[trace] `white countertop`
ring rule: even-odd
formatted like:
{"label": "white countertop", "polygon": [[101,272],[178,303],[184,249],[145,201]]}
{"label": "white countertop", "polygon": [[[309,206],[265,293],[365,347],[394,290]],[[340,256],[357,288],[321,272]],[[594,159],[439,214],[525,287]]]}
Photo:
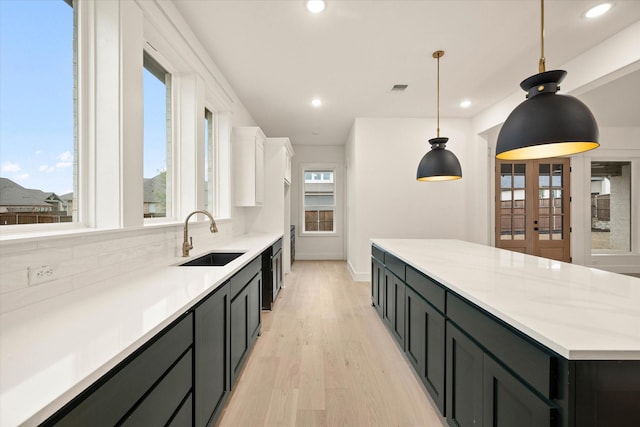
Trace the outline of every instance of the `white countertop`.
{"label": "white countertop", "polygon": [[282,236],[274,234],[257,234],[239,237],[226,244],[205,250],[192,251],[191,259],[212,250],[247,252],[224,267],[178,267],[174,265],[186,261],[183,257],[143,266],[139,270],[38,303],[0,316],[0,426],[37,425],[95,381],[205,296],[215,289]]}
{"label": "white countertop", "polygon": [[457,240],[417,239],[372,239],[373,243],[394,255],[557,353],[570,360],[640,360],[640,279],[599,270]]}

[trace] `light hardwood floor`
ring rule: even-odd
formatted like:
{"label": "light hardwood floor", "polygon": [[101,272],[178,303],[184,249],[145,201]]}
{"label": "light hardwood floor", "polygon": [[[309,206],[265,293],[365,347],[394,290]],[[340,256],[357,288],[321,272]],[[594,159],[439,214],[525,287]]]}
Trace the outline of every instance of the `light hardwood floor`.
{"label": "light hardwood floor", "polygon": [[218,426],[441,426],[445,424],[403,355],[371,305],[369,282],[352,282],[344,261],[295,261],[272,312],[263,312],[262,331],[219,421]]}

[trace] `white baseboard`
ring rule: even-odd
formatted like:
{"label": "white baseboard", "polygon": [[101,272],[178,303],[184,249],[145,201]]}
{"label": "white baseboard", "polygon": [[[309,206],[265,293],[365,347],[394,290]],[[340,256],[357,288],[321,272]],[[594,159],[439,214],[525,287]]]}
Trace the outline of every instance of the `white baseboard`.
{"label": "white baseboard", "polygon": [[349,273],[351,274],[352,280],[356,281],[369,282],[371,279],[370,275],[371,276],[370,272],[362,273],[361,271],[360,273],[355,271],[350,261],[347,261],[347,265]]}
{"label": "white baseboard", "polygon": [[345,260],[343,253],[304,253],[296,252],[295,259],[298,260]]}

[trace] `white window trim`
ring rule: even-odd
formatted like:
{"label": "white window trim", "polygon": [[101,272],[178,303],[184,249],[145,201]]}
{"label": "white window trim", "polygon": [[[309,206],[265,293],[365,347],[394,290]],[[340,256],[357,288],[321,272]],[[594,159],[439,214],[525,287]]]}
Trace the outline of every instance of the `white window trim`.
{"label": "white window trim", "polygon": [[[583,231],[585,238],[583,254],[585,266],[600,268],[621,273],[625,273],[626,266],[635,265],[640,261],[640,198],[637,190],[640,186],[640,150],[608,150],[600,148],[594,152],[585,153],[581,159],[584,177],[584,185],[582,193],[582,211]],[[591,161],[631,161],[631,250],[627,252],[592,252],[590,241],[591,235],[591,196],[590,191]]]}
{"label": "white window trim", "polygon": [[[182,199],[179,186],[197,182],[193,172],[195,165],[189,162],[188,170],[184,170],[186,157],[195,159],[196,149],[181,143],[184,137],[181,131],[201,118],[205,106],[214,113],[217,122],[216,131],[218,162],[215,174],[219,178],[216,205],[218,224],[231,222],[230,135],[233,100],[218,83],[213,62],[196,54],[197,46],[189,46],[192,51],[179,51],[188,40],[175,40],[167,36],[173,32],[173,27],[161,25],[172,18],[163,13],[164,5],[155,3],[78,1],[76,10],[78,30],[78,164],[78,221],[73,223],[15,225],[0,228],[0,241],[15,244],[41,238],[54,238],[96,233],[136,230],[148,226],[157,227],[181,225],[184,220],[183,212],[192,212],[198,205]],[[132,88],[131,80],[122,73],[122,65],[133,65],[138,51],[142,67],[142,49],[146,49],[172,76],[173,201],[172,213],[167,212],[167,217],[144,220],[142,213],[143,199],[122,190],[134,175],[142,178],[142,139],[141,126],[136,117],[138,100],[143,94],[134,94],[130,100],[125,91]],[[182,108],[184,99],[182,76],[199,75],[198,98],[186,100],[197,105],[199,114],[194,119]],[[128,87],[118,91],[113,88],[122,85],[123,79],[129,82]],[[114,44],[102,45],[101,40],[113,40]],[[153,51],[145,42],[149,42],[158,51]],[[199,58],[194,62],[188,62],[195,57]]]}
{"label": "white window trim", "polygon": [[[340,207],[339,204],[342,199],[340,189],[340,185],[342,177],[341,173],[341,165],[333,163],[305,163],[300,165],[300,201],[299,205],[300,215],[298,235],[302,237],[334,237],[342,235],[340,231],[342,225],[339,216],[337,212]],[[331,170],[334,174],[334,184],[333,225],[333,231],[305,231],[305,171],[311,170]]]}
{"label": "white window trim", "polygon": [[[143,218],[143,225],[154,225],[174,222],[179,220],[180,193],[179,186],[181,171],[179,160],[181,148],[181,139],[179,135],[179,122],[181,115],[181,106],[178,101],[181,96],[181,80],[177,69],[171,60],[175,55],[172,49],[167,49],[161,53],[157,50],[149,48],[148,43],[143,50],[148,54],[164,68],[167,73],[171,75],[171,98],[170,103],[171,107],[170,116],[171,129],[168,135],[170,139],[170,159],[168,155],[166,166],[169,180],[167,183],[167,198],[170,202],[167,207],[165,217],[155,218]],[[145,21],[145,39],[147,40],[155,35],[155,31],[149,31],[150,24]],[[142,207],[145,200],[141,200],[139,204],[141,217],[143,216]]]}
{"label": "white window trim", "polygon": [[82,232],[90,229],[87,218],[87,190],[88,176],[86,163],[87,141],[87,121],[89,113],[86,101],[89,81],[88,39],[94,35],[89,33],[89,28],[95,28],[93,17],[93,3],[74,0],[73,5],[77,30],[77,67],[76,71],[77,99],[77,129],[73,132],[77,132],[78,143],[75,147],[78,153],[73,153],[77,160],[75,172],[77,183],[74,183],[77,207],[76,206],[77,218],[72,222],[65,223],[35,224],[20,224],[0,227],[0,241],[11,240],[22,238],[30,238],[41,235],[55,235]]}

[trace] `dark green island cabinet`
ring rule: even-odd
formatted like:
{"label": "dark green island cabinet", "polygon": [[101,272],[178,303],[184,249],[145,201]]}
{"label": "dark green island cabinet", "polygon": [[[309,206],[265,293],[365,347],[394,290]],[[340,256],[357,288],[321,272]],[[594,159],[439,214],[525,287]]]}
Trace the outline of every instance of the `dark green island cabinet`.
{"label": "dark green island cabinet", "polygon": [[43,426],[199,426],[214,425],[261,330],[262,255],[258,255],[252,261],[132,354],[44,422]]}
{"label": "dark green island cabinet", "polygon": [[437,407],[450,426],[471,427],[503,427],[524,426],[565,427],[640,426],[640,360],[568,360],[450,289],[402,260],[397,256],[374,244],[372,248],[371,269],[371,300],[381,319],[405,355]]}

